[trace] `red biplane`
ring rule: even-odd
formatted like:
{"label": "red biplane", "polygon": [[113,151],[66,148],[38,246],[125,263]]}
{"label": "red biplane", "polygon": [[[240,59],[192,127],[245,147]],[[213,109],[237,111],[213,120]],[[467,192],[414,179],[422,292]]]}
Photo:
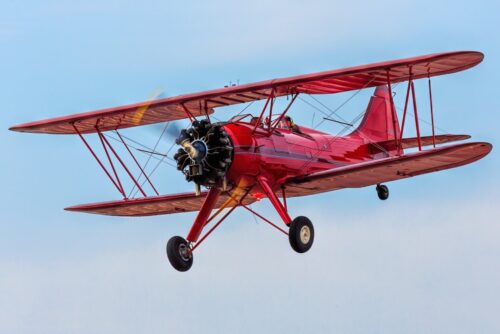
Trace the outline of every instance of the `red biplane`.
{"label": "red biplane", "polygon": [[[73,206],[65,210],[116,216],[144,216],[199,211],[186,239],[176,236],[168,241],[166,249],[169,261],[179,271],[189,271],[193,261],[193,252],[220,223],[238,207],[246,209],[288,236],[292,248],[299,253],[309,251],[314,239],[314,227],[308,217],[300,216],[293,219],[288,215],[287,198],[314,194],[346,188],[354,188],[375,185],[378,196],[382,201],[389,197],[389,189],[382,183],[469,164],[487,155],[493,146],[485,142],[470,142],[437,147],[436,145],[471,138],[465,135],[436,135],[434,129],[431,77],[457,72],[473,67],[482,61],[483,53],[463,51],[436,54],[228,87],[219,89],[28,123],[10,127],[13,131],[55,134],[75,134],[79,136],[122,196],[122,200]],[[160,195],[119,130],[126,128],[188,118],[192,125],[180,132],[176,142],[180,147],[174,157],[178,168],[185,176],[186,180],[195,184],[195,192],[169,195]],[[347,135],[336,136],[295,124],[286,113],[300,94],[328,94],[365,89],[376,86],[361,123]],[[433,135],[421,137],[414,84],[416,79],[427,79]],[[238,115],[224,122],[213,122],[210,117],[215,108],[251,102],[264,99],[264,106],[258,115]],[[267,197],[287,227],[281,228],[252,209],[248,204]],[[109,140],[106,131],[114,131],[144,181],[140,183]],[[393,99],[393,84],[407,81],[404,109],[400,125]],[[122,168],[144,197],[128,198],[119,177],[118,166]],[[108,161],[107,168],[83,135],[97,133]],[[408,138],[403,137],[410,99],[414,116],[416,137]],[[287,106],[276,115],[276,98],[288,97]],[[147,182],[156,195],[148,196],[143,186]],[[202,232],[211,221],[215,223],[202,237]],[[405,150],[411,148],[412,152],[405,154]]]}

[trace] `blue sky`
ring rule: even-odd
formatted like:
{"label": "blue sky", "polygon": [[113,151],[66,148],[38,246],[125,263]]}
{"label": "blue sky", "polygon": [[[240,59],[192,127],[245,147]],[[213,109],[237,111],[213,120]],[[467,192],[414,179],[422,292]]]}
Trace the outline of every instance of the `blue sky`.
{"label": "blue sky", "polygon": [[[0,144],[3,153],[0,234],[0,332],[11,333],[201,332],[253,332],[441,333],[500,332],[500,269],[498,265],[500,226],[498,166],[500,161],[495,149],[487,158],[466,167],[389,184],[392,198],[380,203],[373,188],[348,190],[290,201],[291,216],[306,215],[314,222],[317,235],[313,249],[303,256],[293,253],[286,239],[263,223],[257,223],[246,212],[237,212],[198,250],[192,270],[182,275],[170,268],[164,252],[165,241],[173,235],[186,235],[195,214],[129,219],[69,213],[61,210],[68,205],[120,198],[76,137],[18,134],[6,130],[12,124],[144,100],[160,87],[166,96],[220,87],[232,81],[242,83],[442,51],[475,50],[485,52],[486,60],[475,69],[433,80],[437,125],[447,133],[470,133],[475,140],[498,144],[499,101],[496,74],[500,72],[498,2],[442,1],[349,1],[255,1],[244,3],[225,1],[179,3],[160,1],[90,1],[2,2],[0,14],[0,98],[2,102]],[[154,178],[164,193],[192,190],[177,171],[165,167]],[[349,120],[364,109],[371,92],[366,90],[340,111]],[[291,113],[301,123],[310,124],[313,111],[299,102]],[[159,129],[152,127],[129,133],[151,145]],[[332,108],[342,103],[350,94],[320,98]],[[267,203],[259,203],[255,208],[277,219]],[[428,121],[428,111],[423,98],[421,116]],[[323,131],[339,131],[334,124],[324,124]],[[217,116],[229,118],[230,111],[220,111]],[[425,85],[419,83],[417,87],[423,96]]]}

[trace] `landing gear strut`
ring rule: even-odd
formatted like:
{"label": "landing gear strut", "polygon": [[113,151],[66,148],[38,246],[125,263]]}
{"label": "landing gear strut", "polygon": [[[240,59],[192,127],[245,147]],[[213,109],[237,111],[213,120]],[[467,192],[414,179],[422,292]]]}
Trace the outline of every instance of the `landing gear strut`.
{"label": "landing gear strut", "polygon": [[193,257],[191,249],[188,242],[183,238],[179,236],[174,236],[167,242],[166,250],[169,261],[174,268],[179,271],[184,272],[190,269],[192,265],[193,261]]}
{"label": "landing gear strut", "polygon": [[313,226],[311,222],[308,218],[303,216],[298,216],[300,217],[295,218],[290,225],[289,232],[289,239],[291,247],[298,253],[304,253],[308,251],[311,247],[313,243],[314,239],[314,230]]}
{"label": "landing gear strut", "polygon": [[389,190],[387,186],[385,185],[377,184],[376,188],[377,194],[380,200],[387,200],[389,196]]}
{"label": "landing gear strut", "polygon": [[[287,209],[280,201],[275,194],[264,177],[258,177],[257,179],[262,189],[266,194],[274,207],[283,220],[283,221],[289,228],[288,234],[291,247],[298,253],[305,253],[311,248],[314,238],[314,229],[312,223],[307,217],[299,216],[292,221],[288,214]],[[285,200],[285,194],[283,193],[284,202]]]}

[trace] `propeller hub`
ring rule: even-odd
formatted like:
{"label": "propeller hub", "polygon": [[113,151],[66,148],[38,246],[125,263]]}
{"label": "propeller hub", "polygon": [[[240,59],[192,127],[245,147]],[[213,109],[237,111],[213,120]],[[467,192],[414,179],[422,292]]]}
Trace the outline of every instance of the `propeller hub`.
{"label": "propeller hub", "polygon": [[190,158],[198,162],[200,162],[204,160],[207,156],[208,151],[207,144],[202,140],[195,140],[191,145],[192,149],[191,150]]}
{"label": "propeller hub", "polygon": [[180,144],[186,153],[188,154],[189,158],[199,163],[203,161],[206,157],[208,152],[207,144],[202,140],[196,140],[191,143],[188,139],[184,139]]}

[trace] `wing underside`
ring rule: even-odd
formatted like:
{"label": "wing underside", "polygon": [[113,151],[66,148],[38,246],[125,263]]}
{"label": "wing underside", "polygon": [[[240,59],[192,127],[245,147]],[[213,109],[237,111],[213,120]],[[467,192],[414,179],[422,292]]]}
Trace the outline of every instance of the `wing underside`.
{"label": "wing underside", "polygon": [[276,97],[299,93],[312,94],[331,94],[384,85],[388,83],[388,76],[393,83],[447,74],[464,70],[474,66],[481,62],[483,58],[483,54],[479,52],[467,51],[460,51],[429,55],[322,72],[228,87],[224,88],[134,104],[22,124],[11,127],[14,131],[38,133],[63,134],[89,133],[119,129],[187,118],[186,109],[196,116],[213,113],[214,108],[267,99],[271,94]]}
{"label": "wing underside", "polygon": [[[79,212],[105,215],[116,216],[130,216],[135,217],[170,214],[188,212],[199,211],[206,197],[207,193],[205,192],[198,196],[193,193],[186,193],[158,196],[154,196],[136,199],[112,201],[79,205],[65,208],[65,210]],[[215,208],[219,208],[227,202],[227,207],[235,206],[236,202],[227,195],[221,195]],[[248,196],[242,203],[251,204],[254,200]]]}
{"label": "wing underside", "polygon": [[398,157],[393,157],[361,163],[320,172],[290,180],[286,185],[287,193],[289,197],[308,195],[346,188],[358,188],[401,179],[457,167],[471,163],[487,155],[492,150],[492,145],[484,142],[459,144],[423,151],[412,153]]}

